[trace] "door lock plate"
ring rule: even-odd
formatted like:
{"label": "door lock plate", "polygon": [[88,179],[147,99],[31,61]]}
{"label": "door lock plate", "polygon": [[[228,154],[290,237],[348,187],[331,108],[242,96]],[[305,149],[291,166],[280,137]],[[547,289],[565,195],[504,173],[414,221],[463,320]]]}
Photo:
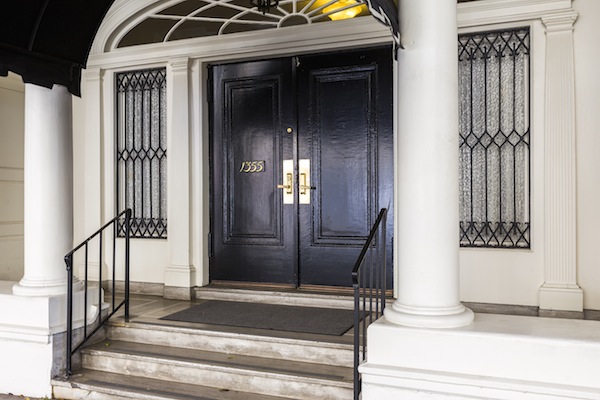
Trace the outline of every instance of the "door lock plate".
{"label": "door lock plate", "polygon": [[299,159],[299,204],[310,204],[311,199],[311,195],[310,190],[312,189],[310,179],[310,159]]}
{"label": "door lock plate", "polygon": [[282,189],[283,200],[283,204],[294,204],[294,195],[293,172],[293,160],[283,160],[283,173],[284,183],[277,185],[277,188]]}

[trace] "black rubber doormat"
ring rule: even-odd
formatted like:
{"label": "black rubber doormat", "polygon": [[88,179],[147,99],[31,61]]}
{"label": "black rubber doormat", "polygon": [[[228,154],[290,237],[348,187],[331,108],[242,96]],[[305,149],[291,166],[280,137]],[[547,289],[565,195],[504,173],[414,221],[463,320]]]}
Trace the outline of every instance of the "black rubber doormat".
{"label": "black rubber doormat", "polygon": [[353,310],[346,310],[278,305],[255,303],[220,301],[207,301],[190,308],[161,318],[165,320],[242,327],[294,332],[309,333],[340,336],[353,327]]}

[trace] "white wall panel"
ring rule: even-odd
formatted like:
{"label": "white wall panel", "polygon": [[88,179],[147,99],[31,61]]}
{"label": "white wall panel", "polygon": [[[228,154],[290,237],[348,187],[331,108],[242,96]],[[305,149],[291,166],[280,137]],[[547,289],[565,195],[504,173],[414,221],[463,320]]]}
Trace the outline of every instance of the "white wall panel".
{"label": "white wall panel", "polygon": [[24,86],[18,76],[12,74],[7,77],[0,77],[0,280],[19,280],[23,275],[23,142],[24,120]]}

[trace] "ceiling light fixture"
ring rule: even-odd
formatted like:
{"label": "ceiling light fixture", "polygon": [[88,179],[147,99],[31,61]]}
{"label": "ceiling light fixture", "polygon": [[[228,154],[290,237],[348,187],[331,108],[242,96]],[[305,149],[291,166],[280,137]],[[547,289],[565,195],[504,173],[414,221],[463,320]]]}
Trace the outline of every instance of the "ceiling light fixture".
{"label": "ceiling light fixture", "polygon": [[[323,9],[323,13],[327,14],[331,11],[332,13],[327,16],[332,20],[340,20],[349,19],[353,18],[361,12],[362,4],[355,0],[341,0]],[[348,7],[350,8],[347,8],[341,11],[335,12],[332,11],[343,8]],[[357,5],[354,7],[350,7],[351,5]]]}
{"label": "ceiling light fixture", "polygon": [[263,15],[270,10],[271,7],[277,7],[279,4],[279,0],[250,0],[250,2],[252,6],[257,8],[258,11],[263,13]]}

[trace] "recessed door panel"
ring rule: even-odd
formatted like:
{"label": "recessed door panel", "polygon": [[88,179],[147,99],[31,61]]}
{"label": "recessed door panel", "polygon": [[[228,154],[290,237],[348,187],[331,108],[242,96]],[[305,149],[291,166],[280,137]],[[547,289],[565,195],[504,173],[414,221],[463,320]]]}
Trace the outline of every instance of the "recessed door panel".
{"label": "recessed door panel", "polygon": [[372,132],[376,131],[371,88],[373,84],[375,67],[370,66],[362,70],[355,68],[330,68],[316,69],[309,72],[309,109],[312,115],[308,117],[311,122],[306,133],[310,133],[311,158],[315,160],[315,173],[313,179],[317,181],[316,203],[311,244],[362,244],[369,231],[370,215],[375,212],[372,208],[376,206],[372,198],[376,195],[374,183],[375,177],[372,173],[370,162],[375,156],[376,143],[372,143]]}

